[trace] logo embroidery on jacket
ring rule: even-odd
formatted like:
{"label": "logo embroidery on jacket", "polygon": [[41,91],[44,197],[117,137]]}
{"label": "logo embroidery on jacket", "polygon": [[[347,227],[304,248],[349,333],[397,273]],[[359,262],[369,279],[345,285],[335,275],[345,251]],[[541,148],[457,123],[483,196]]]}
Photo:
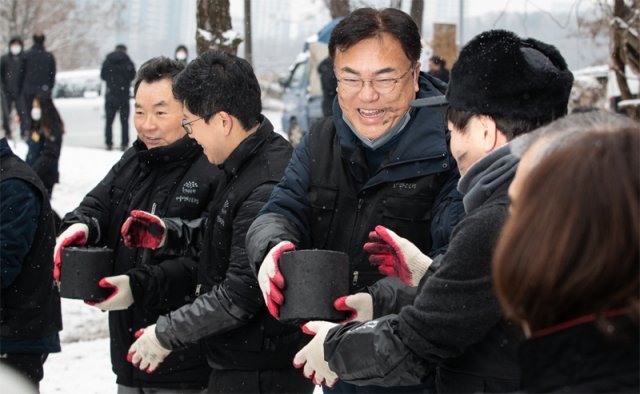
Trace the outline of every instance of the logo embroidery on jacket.
{"label": "logo embroidery on jacket", "polygon": [[180,202],[184,202],[196,204],[199,204],[199,199],[192,196],[197,193],[198,183],[194,181],[186,181],[182,186],[181,190],[182,194],[177,196],[176,197],[176,201]]}

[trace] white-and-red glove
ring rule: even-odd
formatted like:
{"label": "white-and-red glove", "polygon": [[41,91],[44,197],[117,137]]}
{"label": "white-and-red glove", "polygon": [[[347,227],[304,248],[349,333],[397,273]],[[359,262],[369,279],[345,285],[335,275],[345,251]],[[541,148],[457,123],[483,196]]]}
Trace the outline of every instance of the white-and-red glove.
{"label": "white-and-red glove", "polygon": [[98,283],[101,288],[111,288],[115,290],[104,300],[100,302],[95,302],[85,301],[86,304],[96,307],[104,311],[113,310],[122,310],[126,309],[133,304],[134,301],[130,285],[130,277],[127,275],[120,275],[116,276],[112,276],[103,278]]}
{"label": "white-and-red glove", "polygon": [[373,319],[373,303],[372,296],[368,293],[363,292],[341,297],[334,301],[334,308],[339,311],[343,311],[349,313],[349,316],[343,321],[340,323],[345,323],[351,321],[367,321]]}
{"label": "white-and-red glove", "polygon": [[257,279],[266,304],[269,311],[272,316],[277,319],[279,318],[279,307],[284,303],[284,297],[281,290],[285,285],[285,281],[279,269],[278,260],[283,252],[295,250],[295,245],[288,241],[282,241],[271,249],[263,261],[259,269]]}
{"label": "white-and-red glove", "polygon": [[148,373],[155,371],[158,367],[171,352],[171,350],[164,348],[159,342],[155,333],[155,323],[143,329],[138,330],[135,334],[135,337],[138,338],[131,346],[128,351],[127,360],[139,369]]}
{"label": "white-and-red glove", "polygon": [[431,258],[425,255],[411,242],[383,226],[376,226],[374,231],[369,233],[369,242],[365,243],[363,249],[370,254],[369,259],[370,263],[378,267],[379,272],[387,276],[397,277],[406,284],[416,288],[432,262]]}
{"label": "white-and-red glove", "polygon": [[138,247],[150,249],[156,249],[163,246],[166,240],[167,231],[164,222],[157,216],[148,212],[139,210],[132,210],[130,216],[124,223],[121,228],[121,235],[126,246],[130,248],[136,248]]}
{"label": "white-and-red glove", "polygon": [[87,225],[82,223],[75,223],[70,226],[57,237],[54,249],[54,269],[53,274],[56,281],[60,283],[61,261],[61,254],[62,248],[69,246],[82,246],[86,244],[88,237],[89,230]]}
{"label": "white-and-red glove", "polygon": [[330,388],[334,386],[339,377],[329,368],[328,362],[324,359],[324,342],[329,330],[338,324],[325,321],[311,321],[302,326],[303,332],[310,335],[314,335],[313,339],[295,355],[293,362],[294,368],[303,368],[303,373],[306,378],[312,379],[314,384],[319,385],[324,385]]}

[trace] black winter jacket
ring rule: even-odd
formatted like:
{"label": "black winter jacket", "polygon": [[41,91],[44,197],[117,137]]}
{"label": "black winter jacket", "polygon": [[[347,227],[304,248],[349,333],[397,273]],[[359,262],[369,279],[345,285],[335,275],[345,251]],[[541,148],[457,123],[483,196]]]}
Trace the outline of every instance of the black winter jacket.
{"label": "black winter jacket", "polygon": [[26,159],[27,164],[31,166],[41,179],[50,197],[54,184],[59,182],[59,159],[61,151],[62,139],[62,133],[60,127],[55,127],[51,131],[48,137],[42,128],[37,128],[37,130],[33,130],[27,142],[29,148]]}
{"label": "black winter jacket", "polygon": [[3,91],[7,93],[13,97],[17,97],[20,91],[20,80],[21,72],[20,68],[22,64],[22,59],[25,53],[21,53],[17,55],[14,55],[9,52],[0,58],[0,85]]}
{"label": "black winter jacket", "polygon": [[[0,235],[1,242],[0,251],[2,290],[0,296],[0,353],[46,353],[60,351],[58,333],[62,328],[62,323],[59,291],[53,280],[53,249],[55,241],[54,219],[46,191],[40,180],[30,167],[10,151],[6,138],[1,138],[0,143],[0,182],[3,186],[1,190],[8,193],[2,195],[2,211]],[[29,200],[35,197],[39,203],[37,214],[20,209],[28,206]],[[10,188],[5,188],[7,183],[19,181]],[[35,229],[23,228],[35,225]]]}
{"label": "black winter jacket", "polygon": [[56,63],[54,55],[50,52],[45,50],[44,45],[35,45],[25,53],[20,67],[21,73],[20,80],[21,92],[23,96],[32,97],[41,91],[51,91],[55,83],[56,69]]}
{"label": "black winter jacket", "polygon": [[217,188],[219,170],[210,164],[195,141],[185,136],[173,144],[148,150],[140,140],[135,141],[133,147],[126,151],[120,160],[105,177],[83,200],[78,208],[66,215],[63,221],[63,228],[78,222],[89,225],[88,244],[113,248],[115,252],[115,265],[113,275],[128,274],[135,303],[126,310],[109,312],[112,363],[118,384],[136,387],[160,387],[172,389],[188,388],[197,389],[207,386],[209,370],[198,345],[170,355],[153,374],[140,371],[126,360],[128,349],[135,339],[134,334],[137,330],[153,324],[159,316],[179,307],[189,300],[193,293],[196,262],[191,258],[175,256],[155,255],[142,249],[130,249],[124,246],[120,233],[121,226],[133,209],[147,210],[161,216],[166,215],[191,219],[201,217]]}
{"label": "black winter jacket", "polygon": [[[460,196],[455,187],[459,174],[448,148],[442,110],[428,107],[411,108],[411,118],[401,133],[384,146],[389,150],[379,166],[372,172],[368,160],[378,151],[370,152],[366,150],[342,118],[342,111],[336,101],[333,109],[335,116],[320,123],[307,134],[296,149],[281,181],[247,234],[247,248],[250,259],[256,270],[271,247],[284,240],[292,241],[300,250],[314,248],[343,251],[349,255],[351,292],[361,291],[383,277],[370,263],[362,247],[376,225],[385,225],[415,243],[426,252],[435,255],[446,249],[451,231],[464,214]],[[441,96],[441,93],[431,80],[421,75],[419,98]]]}
{"label": "black winter jacket", "polygon": [[106,99],[128,99],[130,86],[136,74],[136,70],[134,64],[126,53],[117,50],[107,55],[102,65],[101,72],[101,77],[106,83],[107,88]]}
{"label": "black winter jacket", "polygon": [[528,339],[520,348],[519,357],[523,375],[523,391],[531,393],[636,393],[640,392],[640,336],[637,321],[633,321],[627,316],[619,316],[606,323],[607,335],[592,322],[575,326],[547,335]]}
{"label": "black winter jacket", "polygon": [[156,327],[156,332],[161,343],[171,349],[179,348],[190,342],[200,341],[206,351],[210,365],[216,370],[256,370],[292,368],[291,360],[305,338],[299,328],[279,323],[267,312],[256,278],[249,264],[245,249],[245,236],[248,228],[267,199],[274,186],[281,177],[292,151],[290,144],[273,131],[273,127],[267,119],[263,119],[262,124],[256,132],[245,139],[231,154],[222,166],[226,176],[226,182],[219,190],[209,211],[209,219],[190,222],[170,220],[165,221],[168,229],[167,248],[190,248],[192,254],[201,251],[200,266],[198,278],[200,295],[194,302],[159,318]]}
{"label": "black winter jacket", "polygon": [[520,379],[515,350],[523,337],[520,330],[504,320],[492,285],[491,262],[494,247],[506,216],[509,202],[507,191],[518,161],[509,154],[509,146],[504,146],[477,162],[460,181],[461,190],[465,196],[467,215],[454,229],[447,252],[443,255],[441,267],[421,284],[413,304],[402,309],[399,313],[363,323],[351,323],[331,329],[325,341],[325,359],[342,380],[360,385],[371,384],[390,386],[419,384],[435,371],[437,392],[510,392],[520,389]]}

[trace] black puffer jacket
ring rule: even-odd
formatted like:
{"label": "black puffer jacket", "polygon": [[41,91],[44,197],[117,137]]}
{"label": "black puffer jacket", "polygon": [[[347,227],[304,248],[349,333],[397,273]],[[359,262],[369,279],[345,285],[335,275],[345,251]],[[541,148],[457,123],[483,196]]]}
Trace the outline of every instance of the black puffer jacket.
{"label": "black puffer jacket", "polygon": [[274,132],[270,122],[264,119],[260,128],[237,147],[223,165],[227,179],[210,210],[210,220],[193,222],[166,221],[169,230],[168,245],[189,248],[202,244],[203,248],[198,278],[201,295],[191,304],[159,318],[156,328],[159,340],[172,350],[199,340],[205,348],[209,362],[215,369],[258,370],[292,367],[291,360],[305,338],[299,328],[279,323],[267,312],[256,278],[252,271],[245,249],[245,233],[268,198],[273,188],[282,175],[292,151],[290,144]]}
{"label": "black puffer jacket", "polygon": [[44,46],[36,44],[24,54],[20,68],[21,74],[20,79],[20,83],[22,94],[27,97],[31,97],[41,91],[51,91],[55,83],[56,69],[56,63],[54,55],[50,52],[45,50]]}
{"label": "black puffer jacket", "polygon": [[79,221],[89,226],[89,244],[114,248],[116,254],[114,275],[127,273],[131,279],[131,286],[135,302],[128,310],[109,312],[112,364],[119,384],[138,387],[189,388],[202,388],[207,386],[209,370],[198,346],[193,346],[170,355],[152,375],[142,372],[126,361],[127,351],[135,339],[133,333],[154,323],[161,314],[167,313],[189,301],[189,296],[193,294],[196,261],[183,257],[171,258],[146,252],[142,249],[133,250],[124,246],[120,233],[120,227],[133,209],[153,211],[160,216],[173,216],[188,219],[198,218],[203,214],[217,187],[219,170],[209,163],[196,142],[185,136],[173,144],[149,150],[138,139],[100,183],[86,196],[78,208],[64,217],[63,228]]}
{"label": "black puffer jacket", "polygon": [[129,88],[133,79],[135,78],[136,70],[134,64],[126,53],[117,50],[108,54],[102,65],[101,72],[101,79],[105,80],[107,87],[107,92],[106,99],[129,98]]}

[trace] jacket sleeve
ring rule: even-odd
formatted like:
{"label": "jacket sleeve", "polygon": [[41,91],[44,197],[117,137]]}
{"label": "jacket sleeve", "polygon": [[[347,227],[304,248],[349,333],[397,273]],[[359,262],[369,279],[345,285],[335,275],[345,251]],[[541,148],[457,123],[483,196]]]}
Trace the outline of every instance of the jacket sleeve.
{"label": "jacket sleeve", "polygon": [[85,223],[89,228],[89,233],[87,243],[89,245],[104,245],[107,239],[114,203],[112,194],[115,181],[121,174],[123,168],[135,154],[133,150],[129,150],[120,160],[107,174],[84,198],[78,207],[73,211],[66,214],[63,220],[60,231],[62,231],[74,223]]}
{"label": "jacket sleeve", "polygon": [[29,252],[34,239],[38,224],[38,219],[40,215],[42,197],[25,182],[18,179],[8,179],[0,183],[0,196],[2,196],[2,204],[0,204],[0,249],[1,285],[3,289],[11,285],[20,272],[25,257]]}
{"label": "jacket sleeve", "polygon": [[423,283],[413,304],[402,309],[397,316],[390,316],[362,324],[365,328],[350,327],[338,328],[336,333],[332,331],[325,342],[325,356],[330,366],[342,380],[363,384],[394,385],[400,382],[404,385],[418,384],[424,380],[424,372],[443,360],[459,357],[471,346],[485,338],[487,334],[502,318],[501,310],[494,293],[491,278],[491,256],[502,222],[503,212],[489,210],[486,215],[465,218],[455,230],[441,268]]}
{"label": "jacket sleeve", "polygon": [[187,296],[194,294],[197,272],[197,261],[187,257],[181,257],[162,261],[156,265],[149,264],[129,270],[127,274],[130,278],[130,284],[134,300],[134,308],[144,311],[154,311],[159,314],[167,313],[180,307],[193,300]]}
{"label": "jacket sleeve", "polygon": [[282,179],[273,190],[269,199],[252,225],[246,235],[246,246],[250,263],[256,272],[265,256],[272,247],[284,240],[290,241],[298,247],[308,244],[308,237],[310,206],[307,197],[307,192],[311,179],[309,143],[309,134],[307,133],[295,150]]}
{"label": "jacket sleeve", "polygon": [[[457,186],[459,179],[459,174],[454,162],[451,169],[447,174],[447,177],[434,202],[433,207],[433,215],[431,223],[432,249],[427,254],[432,258],[445,253],[452,233],[454,228],[465,216],[464,206],[462,201],[463,197],[457,190]],[[431,264],[430,273],[434,272],[439,266]]]}
{"label": "jacket sleeve", "polygon": [[156,258],[163,256],[198,256],[202,245],[205,232],[208,222],[208,216],[204,215],[196,219],[183,219],[178,217],[168,218],[162,218],[167,230],[167,237],[164,246],[156,251]]}
{"label": "jacket sleeve", "polygon": [[47,137],[45,139],[43,148],[37,160],[33,163],[32,167],[45,185],[52,185],[58,181],[57,174],[54,169],[56,168],[60,155],[62,142],[60,130],[56,129],[51,131],[51,134]]}
{"label": "jacket sleeve", "polygon": [[417,294],[417,287],[412,287],[405,284],[399,279],[395,277],[386,277],[381,279],[369,287],[367,291],[371,294],[373,302],[373,317],[375,318],[391,314],[397,314],[402,307],[412,304]]}
{"label": "jacket sleeve", "polygon": [[171,349],[177,349],[207,336],[220,334],[244,325],[250,321],[260,309],[264,307],[264,303],[256,277],[250,267],[245,247],[245,235],[250,225],[266,201],[273,188],[273,184],[263,184],[254,190],[251,194],[242,204],[234,218],[230,254],[230,262],[223,280],[206,293],[200,296],[192,303],[159,318],[156,327],[156,332],[161,343]]}

